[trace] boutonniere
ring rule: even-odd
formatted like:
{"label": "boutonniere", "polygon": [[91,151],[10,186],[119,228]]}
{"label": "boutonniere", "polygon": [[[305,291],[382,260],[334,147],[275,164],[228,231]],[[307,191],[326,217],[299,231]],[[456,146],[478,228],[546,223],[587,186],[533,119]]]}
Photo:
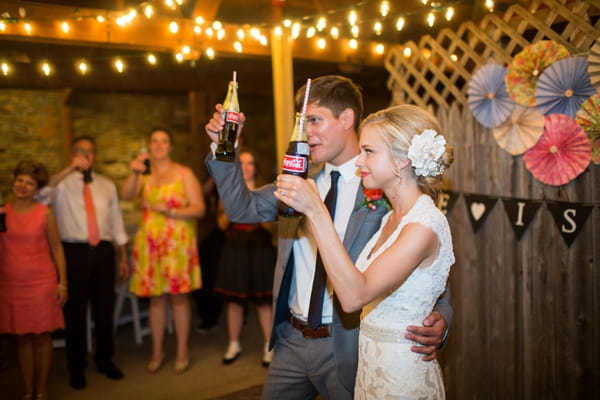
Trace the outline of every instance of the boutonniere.
{"label": "boutonniere", "polygon": [[372,210],[376,210],[380,206],[384,206],[388,209],[391,209],[391,207],[384,195],[383,190],[379,189],[369,189],[365,188],[363,194],[364,192],[364,200],[360,203],[358,208],[367,207]]}

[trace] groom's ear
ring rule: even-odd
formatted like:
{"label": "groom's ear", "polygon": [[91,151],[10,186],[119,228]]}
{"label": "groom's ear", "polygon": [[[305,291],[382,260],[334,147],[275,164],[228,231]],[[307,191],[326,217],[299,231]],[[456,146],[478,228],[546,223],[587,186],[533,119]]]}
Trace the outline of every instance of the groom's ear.
{"label": "groom's ear", "polygon": [[349,129],[353,127],[354,125],[354,111],[350,108],[345,108],[340,114],[340,115],[339,119],[342,121],[344,129]]}

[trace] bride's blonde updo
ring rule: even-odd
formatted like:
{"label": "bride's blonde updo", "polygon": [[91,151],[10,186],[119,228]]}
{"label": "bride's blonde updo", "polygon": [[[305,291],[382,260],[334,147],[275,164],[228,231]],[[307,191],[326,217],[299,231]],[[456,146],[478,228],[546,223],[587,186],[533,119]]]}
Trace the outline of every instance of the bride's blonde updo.
{"label": "bride's blonde updo", "polygon": [[[397,105],[372,113],[362,121],[360,130],[367,126],[376,127],[382,138],[389,148],[393,158],[397,160],[406,160],[414,136],[423,134],[427,130],[433,130],[440,136],[440,128],[436,118],[421,108],[413,105]],[[435,162],[435,172],[423,175],[421,171],[419,175],[415,173],[414,163],[411,159],[411,174],[415,177],[417,184],[423,193],[429,194],[435,201],[441,185],[443,173],[451,164],[453,160],[453,151],[451,146],[445,144],[442,154]],[[400,172],[395,170],[394,172],[397,176]]]}

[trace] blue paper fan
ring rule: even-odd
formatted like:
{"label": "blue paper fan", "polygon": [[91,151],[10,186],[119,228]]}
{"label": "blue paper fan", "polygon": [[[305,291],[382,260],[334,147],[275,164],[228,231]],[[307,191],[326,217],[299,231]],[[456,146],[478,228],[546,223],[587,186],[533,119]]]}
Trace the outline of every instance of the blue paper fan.
{"label": "blue paper fan", "polygon": [[536,94],[536,105],[545,115],[558,113],[568,115],[572,118],[575,118],[577,112],[582,103],[589,97],[596,93],[596,89],[592,86],[587,70],[588,66],[586,58],[582,57],[572,57],[557,61],[548,67],[541,75],[537,83]]}
{"label": "blue paper fan", "polygon": [[472,77],[467,90],[468,104],[475,118],[483,125],[489,128],[493,128],[501,124],[508,119],[512,112],[516,103],[512,100],[506,90],[505,82],[506,68],[502,66],[493,64],[481,67]]}

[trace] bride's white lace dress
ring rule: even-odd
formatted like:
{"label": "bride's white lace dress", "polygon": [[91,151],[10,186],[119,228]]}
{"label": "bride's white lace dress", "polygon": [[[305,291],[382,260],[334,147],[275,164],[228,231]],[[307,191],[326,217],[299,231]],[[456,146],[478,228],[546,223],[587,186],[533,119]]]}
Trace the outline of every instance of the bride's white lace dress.
{"label": "bride's white lace dress", "polygon": [[[416,344],[404,338],[407,325],[422,325],[422,321],[432,310],[438,298],[444,292],[450,268],[454,261],[451,236],[446,217],[437,209],[429,196],[421,195],[411,209],[403,218],[394,232],[375,253],[370,254],[381,233],[381,229],[372,237],[359,257],[356,264],[361,271],[366,270],[372,261],[395,241],[403,227],[409,223],[418,223],[430,228],[438,237],[440,242],[439,252],[433,263],[427,267],[417,267],[402,285],[381,298],[374,301],[362,309],[359,343],[359,359],[355,389],[355,399],[445,399],[445,394],[442,373],[436,360],[429,362],[421,360],[422,355],[412,352],[409,347]],[[383,227],[392,212],[383,218],[381,225]]]}

